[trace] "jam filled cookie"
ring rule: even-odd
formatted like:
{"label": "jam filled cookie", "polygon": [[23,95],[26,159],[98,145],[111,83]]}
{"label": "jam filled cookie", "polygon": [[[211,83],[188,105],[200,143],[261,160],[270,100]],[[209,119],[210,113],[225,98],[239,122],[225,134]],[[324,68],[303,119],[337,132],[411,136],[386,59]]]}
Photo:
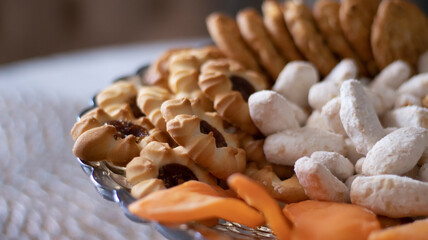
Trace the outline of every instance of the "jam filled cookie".
{"label": "jam filled cookie", "polygon": [[211,60],[203,65],[199,79],[199,85],[202,90],[214,103],[214,107],[216,110],[224,119],[232,124],[253,135],[258,134],[258,130],[250,118],[248,106],[248,97],[253,93],[268,87],[266,79],[255,71],[247,70],[234,60],[228,59]]}
{"label": "jam filled cookie", "polygon": [[378,72],[378,68],[374,60],[370,43],[370,38],[373,20],[380,2],[380,0],[342,0],[339,12],[340,25],[348,41],[352,46],[356,53],[358,54],[365,65],[370,75],[375,76]]}
{"label": "jam filled cookie", "polygon": [[402,60],[408,62],[415,70],[420,55],[428,49],[428,22],[424,13],[416,6],[406,1],[396,0],[391,1],[383,1],[380,5],[375,19],[373,23],[371,39],[372,47],[375,59],[380,68],[384,68],[396,60]]}
{"label": "jam filled cookie", "polygon": [[135,198],[140,198],[156,190],[168,188],[175,186],[190,180],[198,180],[212,185],[216,185],[217,181],[212,175],[195,164],[188,156],[182,147],[171,148],[168,144],[153,141],[148,144],[141,152],[139,156],[130,161],[126,167],[126,180],[133,186],[131,189],[131,193]]}
{"label": "jam filled cookie", "polygon": [[333,0],[318,0],[315,4],[313,9],[314,17],[320,30],[328,45],[334,54],[342,59],[347,58],[352,58],[358,66],[359,73],[363,76],[367,76],[367,72],[358,55],[354,51],[346,39],[340,25],[339,14],[340,3]]}
{"label": "jam filled cookie", "polygon": [[239,28],[235,20],[230,17],[220,13],[212,13],[207,17],[206,22],[209,33],[211,37],[218,47],[227,57],[235,60],[239,62],[248,68],[257,71],[261,71],[257,61],[255,57],[242,38],[240,34]]}
{"label": "jam filled cookie", "polygon": [[248,45],[253,51],[257,57],[258,61],[269,74],[275,80],[285,65],[285,60],[279,53],[275,47],[264,25],[262,17],[258,14],[256,10],[251,8],[247,8],[239,12],[237,16],[237,22],[242,36]]}
{"label": "jam filled cookie", "polygon": [[96,108],[83,116],[74,126],[71,133],[75,141],[73,149],[74,155],[85,161],[97,161],[106,160],[118,166],[125,166],[132,158],[136,157],[144,146],[153,141],[169,142],[167,135],[153,126],[148,119],[144,117],[136,119],[132,114],[129,109],[125,108],[119,110],[118,114],[113,116],[110,115],[100,108]]}
{"label": "jam filled cookie", "polygon": [[189,155],[197,164],[206,169],[215,176],[224,180],[231,174],[244,171],[246,164],[245,151],[238,147],[238,140],[236,135],[225,132],[223,125],[223,121],[217,113],[211,112],[205,112],[201,106],[198,99],[188,99],[184,98],[180,99],[169,100],[163,103],[161,109],[162,114],[167,123],[167,131],[176,142],[183,147]]}
{"label": "jam filled cookie", "polygon": [[284,16],[286,24],[297,46],[304,56],[317,67],[321,75],[325,76],[337,65],[337,61],[331,51],[325,43],[323,38],[320,33],[319,33],[314,21],[311,10],[302,2],[294,1],[289,1],[284,4]]}
{"label": "jam filled cookie", "polygon": [[97,95],[95,100],[97,105],[103,109],[106,112],[111,115],[115,115],[121,109],[126,105],[130,105],[129,106],[135,118],[138,118],[144,116],[140,109],[136,105],[137,88],[133,82],[129,81],[119,81],[106,88],[99,93]]}
{"label": "jam filled cookie", "polygon": [[172,98],[173,98],[172,92],[171,94],[168,89],[162,87],[154,86],[145,86],[138,89],[137,103],[138,107],[145,113],[147,117],[155,127],[163,131],[166,131],[166,124],[163,118],[161,113],[160,108],[163,102]]}
{"label": "jam filled cookie", "polygon": [[211,59],[219,58],[224,56],[217,48],[210,46],[202,48],[189,50],[176,53],[171,56],[168,63],[168,69],[170,74],[168,80],[168,85],[171,90],[176,96],[176,98],[197,98],[201,100],[201,103],[204,109],[208,111],[212,110],[212,103],[201,91],[198,85],[198,78],[202,64]]}
{"label": "jam filled cookie", "polygon": [[265,26],[272,40],[276,46],[285,58],[290,61],[303,60],[303,58],[301,54],[295,45],[293,40],[289,32],[285,23],[282,11],[279,3],[275,0],[265,0],[262,5],[263,18]]}

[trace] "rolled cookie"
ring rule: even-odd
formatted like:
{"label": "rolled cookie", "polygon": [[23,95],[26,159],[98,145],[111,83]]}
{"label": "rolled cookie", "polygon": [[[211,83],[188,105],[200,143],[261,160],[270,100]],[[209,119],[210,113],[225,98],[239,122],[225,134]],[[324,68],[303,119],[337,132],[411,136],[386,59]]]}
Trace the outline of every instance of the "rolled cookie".
{"label": "rolled cookie", "polygon": [[363,87],[357,80],[348,80],[343,83],[340,90],[341,103],[340,116],[344,129],[355,145],[358,153],[365,154],[372,148],[375,143],[385,135],[383,128],[377,116],[372,104],[367,96]]}
{"label": "rolled cookie", "polygon": [[249,111],[252,120],[259,130],[266,136],[283,130],[290,129],[299,128],[299,124],[292,109],[292,107],[287,100],[282,96],[276,92],[267,90],[263,90],[255,93],[250,96],[248,100]]}
{"label": "rolled cookie", "polygon": [[303,157],[296,161],[294,169],[300,184],[302,185],[304,189],[306,194],[310,199],[317,200],[325,201],[342,202],[349,202],[349,190],[346,185],[334,176],[323,164],[313,161],[307,157]]}
{"label": "rolled cookie", "polygon": [[384,127],[406,127],[410,126],[428,128],[428,109],[423,107],[415,106],[409,106],[395,109],[386,113],[382,117],[382,122]]}
{"label": "rolled cookie", "polygon": [[423,98],[424,96],[428,95],[428,73],[423,73],[414,76],[400,86],[397,91],[401,94],[410,94],[415,96],[419,98]]}
{"label": "rolled cookie", "polygon": [[321,111],[315,110],[314,110],[308,118],[305,126],[308,127],[316,128],[321,129],[325,131],[331,131],[329,126],[327,125],[326,124],[323,117],[320,112]]}
{"label": "rolled cookie", "polygon": [[354,171],[354,167],[352,163],[346,158],[340,154],[335,152],[318,151],[313,153],[312,152],[311,157],[310,157],[312,161],[320,163],[326,167],[331,173],[339,179],[339,180],[344,181],[348,178],[353,175]]}
{"label": "rolled cookie", "polygon": [[314,152],[319,151],[330,151],[339,153],[343,155],[346,153],[345,150],[344,140],[342,136],[316,128],[306,127],[286,130],[271,135],[266,138],[263,148],[267,159],[269,162],[279,164],[293,166],[296,160],[304,156],[308,156]]}
{"label": "rolled cookie", "polygon": [[319,76],[317,70],[310,62],[300,61],[294,61],[287,64],[281,72],[278,77],[272,89],[282,95],[289,100],[304,108],[308,107],[308,95],[310,87],[319,81]]}
{"label": "rolled cookie", "polygon": [[406,177],[391,175],[378,175],[376,176],[362,176],[355,179],[352,184],[350,194],[352,203],[365,207],[373,211],[374,213],[394,218],[424,216],[428,216],[428,187],[428,183],[423,182]]}
{"label": "rolled cookie", "polygon": [[405,62],[401,60],[397,60],[390,64],[381,71],[374,79],[370,87],[379,88],[377,87],[382,88],[383,86],[387,86],[391,88],[396,89],[411,76],[411,71],[412,71],[408,63]]}
{"label": "rolled cookie", "polygon": [[420,127],[405,127],[394,131],[378,141],[368,153],[362,167],[362,174],[367,175],[392,174],[401,175],[411,170],[417,163],[425,149],[428,147],[428,130]]}
{"label": "rolled cookie", "polygon": [[401,94],[397,96],[397,97],[394,104],[394,108],[400,108],[408,106],[422,106],[422,104],[421,99],[413,95],[409,94]]}
{"label": "rolled cookie", "polygon": [[343,127],[340,117],[340,110],[341,106],[340,97],[336,97],[325,104],[322,108],[321,115],[322,115],[326,125],[329,126],[330,130],[335,133],[341,135],[346,136],[346,132]]}

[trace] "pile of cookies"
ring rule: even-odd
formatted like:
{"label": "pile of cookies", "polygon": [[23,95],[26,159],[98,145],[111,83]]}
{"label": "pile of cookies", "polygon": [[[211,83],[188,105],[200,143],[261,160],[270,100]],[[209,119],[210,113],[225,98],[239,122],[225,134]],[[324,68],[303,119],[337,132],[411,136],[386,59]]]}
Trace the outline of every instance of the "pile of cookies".
{"label": "pile of cookies", "polygon": [[[84,114],[71,131],[75,144],[72,152],[83,161],[106,161],[118,167],[124,167],[132,195],[144,202],[156,201],[154,193],[174,189],[186,182],[199,181],[215,187],[183,187],[178,189],[202,188],[218,197],[235,197],[216,188],[227,188],[227,183],[235,173],[242,173],[261,185],[277,202],[292,203],[308,200],[351,203],[370,210],[377,215],[383,226],[395,225],[428,215],[428,99],[428,19],[416,6],[403,0],[344,0],[340,3],[332,0],[318,0],[312,11],[300,1],[288,1],[282,4],[272,0],[266,0],[262,6],[263,17],[254,9],[241,10],[235,19],[220,13],[214,13],[207,17],[207,26],[215,45],[198,48],[179,48],[166,51],[142,74],[114,83],[96,96],[97,107]],[[140,202],[134,211],[144,217],[148,216]]]}

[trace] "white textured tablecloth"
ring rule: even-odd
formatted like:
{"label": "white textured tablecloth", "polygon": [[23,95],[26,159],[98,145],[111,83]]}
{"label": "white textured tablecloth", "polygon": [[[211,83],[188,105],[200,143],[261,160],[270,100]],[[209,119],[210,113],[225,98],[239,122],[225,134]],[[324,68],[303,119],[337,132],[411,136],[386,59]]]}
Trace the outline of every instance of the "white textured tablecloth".
{"label": "white textured tablecloth", "polygon": [[126,218],[118,206],[104,199],[98,194],[88,178],[81,169],[71,151],[73,143],[69,133],[77,115],[84,108],[95,93],[107,86],[116,78],[134,73],[138,67],[151,61],[166,49],[175,46],[195,46],[201,39],[145,44],[101,49],[53,56],[7,65],[0,66],[0,239],[162,239],[150,226],[134,223]]}

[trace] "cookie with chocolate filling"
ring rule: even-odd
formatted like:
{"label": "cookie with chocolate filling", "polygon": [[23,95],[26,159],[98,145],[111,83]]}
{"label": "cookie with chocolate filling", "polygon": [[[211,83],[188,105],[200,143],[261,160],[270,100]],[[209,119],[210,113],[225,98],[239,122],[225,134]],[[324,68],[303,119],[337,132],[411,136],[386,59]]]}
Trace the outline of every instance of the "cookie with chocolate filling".
{"label": "cookie with chocolate filling", "polygon": [[97,161],[106,160],[118,166],[124,166],[133,158],[137,156],[141,150],[151,141],[170,142],[167,134],[158,129],[154,128],[148,119],[144,117],[139,118],[135,118],[129,108],[124,107],[118,111],[116,115],[109,115],[102,108],[97,108],[87,113],[72,127],[71,134],[75,141],[73,149],[74,155],[85,161]]}
{"label": "cookie with chocolate filling", "polygon": [[209,173],[200,167],[193,161],[189,157],[182,147],[171,148],[168,144],[152,141],[141,151],[139,156],[132,159],[126,166],[126,180],[132,185],[131,194],[136,198],[141,198],[154,191],[167,188],[173,187],[190,180],[198,180],[215,186],[218,180]]}
{"label": "cookie with chocolate filling", "polygon": [[245,69],[242,65],[235,61],[230,59],[219,59],[210,61],[203,65],[199,79],[199,85],[202,90],[214,103],[214,108],[220,115],[224,119],[235,126],[240,128],[250,134],[255,135],[259,133],[249,114],[248,102],[248,97],[254,92],[268,88],[267,80],[261,75],[254,71]]}
{"label": "cookie with chocolate filling", "polygon": [[212,174],[217,177],[224,180],[233,173],[244,171],[246,164],[245,151],[238,147],[238,143],[237,136],[226,132],[223,126],[223,120],[216,112],[207,112],[202,108],[198,99],[189,99],[184,98],[169,100],[163,103],[161,109],[162,114],[167,123],[167,130],[171,137],[180,145],[184,148],[189,157],[193,160],[200,166],[206,169]]}

